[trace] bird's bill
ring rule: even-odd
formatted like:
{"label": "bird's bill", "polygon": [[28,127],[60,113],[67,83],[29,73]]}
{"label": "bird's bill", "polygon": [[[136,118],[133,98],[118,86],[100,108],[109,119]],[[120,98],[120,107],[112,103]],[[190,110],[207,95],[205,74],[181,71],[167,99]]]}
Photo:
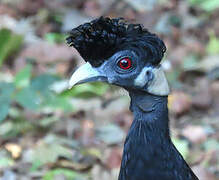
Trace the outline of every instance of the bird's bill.
{"label": "bird's bill", "polygon": [[[135,80],[134,84],[136,88],[143,90],[151,94],[160,96],[164,96],[168,95],[170,91],[166,77],[161,67],[157,67],[153,67],[155,68],[147,67],[143,68],[139,75],[138,76]],[[97,68],[91,66],[91,65],[88,61],[87,63],[79,67],[72,75],[69,82],[69,89],[76,85],[88,82],[97,82],[95,81],[107,82],[111,84],[113,84],[107,77],[103,71]],[[147,75],[146,71],[150,70],[153,75],[153,77],[151,80]]]}
{"label": "bird's bill", "polygon": [[99,73],[96,69],[92,67],[90,63],[87,62],[87,63],[79,67],[72,75],[69,82],[69,89],[76,85],[88,82],[92,82],[99,81],[106,82],[108,78]]}

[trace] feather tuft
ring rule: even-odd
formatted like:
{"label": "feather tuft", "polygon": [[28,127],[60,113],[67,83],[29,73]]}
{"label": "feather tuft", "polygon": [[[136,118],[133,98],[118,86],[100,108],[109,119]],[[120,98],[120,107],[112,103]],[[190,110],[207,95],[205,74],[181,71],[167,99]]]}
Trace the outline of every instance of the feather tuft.
{"label": "feather tuft", "polygon": [[92,66],[97,67],[119,50],[135,48],[141,51],[141,53],[146,61],[151,64],[155,65],[159,64],[166,50],[165,44],[163,42],[159,37],[151,33],[140,24],[131,24],[126,22],[123,18],[119,18],[111,19],[107,17],[101,17],[88,23],[79,26],[71,30],[70,35],[66,40],[69,45],[77,49],[77,50],[86,62],[88,61]]}

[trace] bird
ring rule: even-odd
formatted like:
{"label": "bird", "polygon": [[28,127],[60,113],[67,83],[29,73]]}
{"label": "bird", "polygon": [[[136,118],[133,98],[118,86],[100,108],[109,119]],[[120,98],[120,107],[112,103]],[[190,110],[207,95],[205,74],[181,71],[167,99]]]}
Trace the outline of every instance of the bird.
{"label": "bird", "polygon": [[123,18],[111,18],[102,16],[98,18],[72,29],[66,39],[68,45],[74,47],[79,53],[86,63],[79,67],[71,76],[69,82],[69,89],[78,84],[90,82],[98,81],[116,85],[123,88],[128,91],[130,98],[130,110],[133,114],[133,120],[124,143],[120,172],[118,176],[118,180],[198,180],[198,178],[194,173],[171,141],[169,127],[168,106],[167,106],[170,90],[167,79],[161,65],[161,61],[166,51],[166,47],[163,41],[155,34],[150,32],[140,24],[130,23]]}

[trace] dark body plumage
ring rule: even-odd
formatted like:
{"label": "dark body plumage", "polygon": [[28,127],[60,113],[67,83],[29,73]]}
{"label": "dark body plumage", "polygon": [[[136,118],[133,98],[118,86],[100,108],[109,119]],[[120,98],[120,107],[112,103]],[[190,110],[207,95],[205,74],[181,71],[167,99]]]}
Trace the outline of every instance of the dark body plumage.
{"label": "dark body plumage", "polygon": [[[134,113],[134,119],[125,141],[120,173],[119,180],[198,180],[179,152],[177,150],[171,141],[169,134],[168,122],[169,124],[167,104],[168,85],[159,64],[166,50],[166,48],[162,40],[155,35],[151,33],[138,24],[129,24],[125,22],[120,18],[114,19],[100,17],[92,22],[83,24],[71,31],[70,35],[67,39],[67,43],[71,46],[75,47],[88,64],[78,69],[72,76],[70,82],[71,86],[86,82],[95,81],[103,81],[123,87],[128,91],[131,98],[130,110]],[[120,61],[128,59],[131,63],[130,69],[120,68]],[[81,73],[83,78],[77,79]]]}
{"label": "dark body plumage", "polygon": [[156,96],[144,93],[146,92],[129,90],[130,95],[131,99],[131,104],[130,109],[134,115],[134,119],[125,141],[124,149],[121,167],[120,171],[119,180],[198,180],[198,179],[184,160],[175,147],[172,143],[169,135],[168,120],[167,97]]}

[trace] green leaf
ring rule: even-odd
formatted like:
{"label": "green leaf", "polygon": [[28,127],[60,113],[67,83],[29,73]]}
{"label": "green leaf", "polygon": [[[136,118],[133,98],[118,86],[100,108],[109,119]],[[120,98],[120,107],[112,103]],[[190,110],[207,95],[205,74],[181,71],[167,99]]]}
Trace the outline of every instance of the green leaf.
{"label": "green leaf", "polygon": [[27,66],[26,64],[26,68],[25,66],[21,71],[17,73],[14,80],[15,84],[16,87],[18,88],[22,88],[26,87],[30,84],[30,80],[32,72],[32,66],[33,65],[29,64]]}
{"label": "green leaf", "polygon": [[210,12],[215,10],[215,9],[219,8],[219,1],[217,0],[206,0],[204,1],[200,4],[200,6],[201,8],[206,11]]}
{"label": "green leaf", "polygon": [[96,83],[89,83],[83,84],[76,86],[75,86],[70,90],[68,90],[62,93],[62,95],[67,96],[71,96],[81,98],[89,98],[98,96],[102,96],[105,92],[106,93],[110,86],[104,83],[94,82]]}
{"label": "green leaf", "polygon": [[53,43],[64,43],[66,38],[66,35],[58,33],[47,33],[46,35],[45,33],[44,40],[45,38],[48,42]]}
{"label": "green leaf", "polygon": [[7,98],[11,96],[15,89],[14,85],[12,83],[0,82],[0,96],[7,97]]}
{"label": "green leaf", "polygon": [[34,78],[33,79],[31,83],[31,88],[35,89],[34,90],[39,92],[46,96],[48,92],[50,89],[49,90],[50,85],[51,85],[55,82],[59,80],[60,79],[56,76],[48,74],[43,74]]}
{"label": "green leaf", "polygon": [[183,66],[184,70],[192,70],[196,68],[198,63],[198,60],[196,56],[194,55],[190,55],[186,57],[183,62]]}
{"label": "green leaf", "polygon": [[8,114],[10,106],[11,100],[11,96],[14,91],[14,87],[13,84],[10,83],[0,82],[0,122],[6,118]]}
{"label": "green leaf", "polygon": [[1,29],[0,32],[0,67],[4,61],[5,60],[11,55],[19,49],[23,41],[23,37],[19,35],[12,33],[10,30],[6,29]]}
{"label": "green leaf", "polygon": [[12,131],[13,129],[13,123],[11,122],[5,121],[7,122],[5,122],[1,124],[0,125],[0,134],[1,138]]}
{"label": "green leaf", "polygon": [[196,6],[208,12],[211,12],[218,8],[219,8],[219,1],[217,0],[188,0],[189,2],[192,6]]}
{"label": "green leaf", "polygon": [[195,5],[199,4],[204,0],[188,0],[191,5]]}
{"label": "green leaf", "polygon": [[15,99],[19,104],[25,108],[32,110],[37,110],[39,107],[42,101],[41,97],[40,96],[33,88],[29,87],[28,87],[26,88],[25,88],[21,90],[16,94]]}
{"label": "green leaf", "polygon": [[55,110],[57,109],[61,109],[67,112],[71,112],[73,111],[72,106],[69,101],[69,98],[60,96],[58,95],[56,95],[51,92],[50,96],[45,97],[44,101],[44,105],[42,106],[48,107]]}
{"label": "green leaf", "polygon": [[33,163],[34,167],[35,166],[37,165],[32,162],[38,161],[37,164],[38,167],[42,166],[48,163],[55,163],[58,158],[59,157],[63,157],[68,158],[70,159],[73,155],[70,149],[67,148],[61,145],[57,144],[53,142],[53,144],[49,144],[42,142],[38,144],[37,145],[37,146],[33,148],[29,157],[27,160],[28,162]]}
{"label": "green leaf", "polygon": [[0,158],[0,168],[7,168],[13,165],[14,163],[14,162],[11,158],[7,157],[2,157],[4,158]]}
{"label": "green leaf", "polygon": [[219,144],[217,140],[215,139],[211,139],[207,140],[205,143],[204,141],[203,147],[208,151],[214,150],[218,150],[219,148]]}
{"label": "green leaf", "polygon": [[64,176],[66,180],[75,180],[79,178],[81,179],[79,174],[76,172],[68,169],[60,168],[56,168],[58,169],[54,169],[50,171],[49,171],[43,176],[43,180],[52,180],[56,179],[55,177],[59,175],[63,175]]}
{"label": "green leaf", "polygon": [[188,157],[189,153],[189,149],[188,145],[189,145],[187,141],[185,140],[180,139],[176,138],[171,138],[173,143],[182,156],[186,159]]}
{"label": "green leaf", "polygon": [[3,97],[0,97],[0,106],[1,104],[0,109],[0,122],[6,118],[8,114],[10,106],[10,101],[7,99]]}
{"label": "green leaf", "polygon": [[173,70],[166,73],[168,81],[169,81],[171,85],[175,88],[177,88],[181,86],[179,80],[180,72],[183,71],[179,68],[177,67],[173,69]]}
{"label": "green leaf", "polygon": [[39,160],[35,160],[35,162],[34,160],[30,169],[31,172],[37,171],[38,169],[38,167],[39,169],[42,164]]}
{"label": "green leaf", "polygon": [[80,146],[78,141],[76,140],[70,139],[63,136],[59,136],[55,134],[48,134],[43,138],[45,139],[43,139],[45,143],[50,144],[54,143],[55,142],[57,144],[70,147],[76,149],[78,149]]}
{"label": "green leaf", "polygon": [[215,54],[219,54],[219,40],[212,31],[210,34],[210,39],[207,45],[206,49],[208,54],[214,55]]}
{"label": "green leaf", "polygon": [[13,121],[7,121],[1,124],[0,127],[0,135],[2,139],[6,138],[6,139],[10,137],[14,137],[18,135],[19,134],[31,131],[31,133],[34,129],[34,127],[30,122],[23,118],[15,118],[17,119],[13,119]]}
{"label": "green leaf", "polygon": [[51,116],[53,117],[46,117],[42,119],[41,118],[39,122],[40,126],[45,127],[50,127],[56,122],[59,120],[57,117]]}

